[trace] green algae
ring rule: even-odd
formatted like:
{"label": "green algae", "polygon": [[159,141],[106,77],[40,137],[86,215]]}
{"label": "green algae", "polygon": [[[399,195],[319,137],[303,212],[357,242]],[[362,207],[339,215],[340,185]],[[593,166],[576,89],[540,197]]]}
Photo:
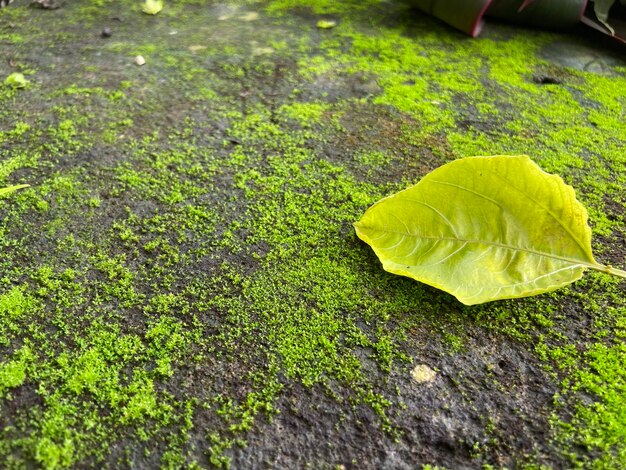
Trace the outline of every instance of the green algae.
{"label": "green algae", "polygon": [[[552,296],[467,311],[424,286],[387,277],[348,228],[367,206],[451,158],[477,154],[529,153],[547,170],[562,174],[589,208],[595,236],[612,237],[624,232],[622,210],[607,211],[609,202],[623,208],[624,158],[621,148],[624,77],[566,71],[564,87],[538,86],[532,76],[547,66],[537,52],[556,36],[538,33],[529,39],[498,37],[460,41],[441,27],[410,18],[403,6],[386,15],[378,2],[304,2],[272,1],[265,11],[273,17],[257,47],[273,47],[274,57],[256,56],[227,35],[226,48],[207,48],[194,57],[178,54],[177,36],[131,39],[122,35],[102,49],[108,54],[145,54],[157,70],[168,70],[180,94],[139,71],[86,85],[64,76],[47,89],[26,90],[52,101],[52,112],[17,107],[11,125],[0,130],[0,183],[18,178],[34,187],[1,203],[0,239],[3,252],[0,303],[2,410],[31,394],[37,398],[30,407],[11,411],[12,425],[0,431],[0,455],[11,469],[34,463],[50,468],[100,464],[227,467],[235,450],[277,413],[283,391],[294,383],[329,396],[350,410],[371,410],[388,438],[400,439],[402,399],[385,384],[385,378],[409,366],[418,327],[442,337],[447,355],[461,354],[468,346],[468,324],[514,340],[535,355],[562,385],[552,421],[554,442],[577,464],[609,468],[624,461],[623,295],[620,284],[596,276]],[[357,108],[369,117],[360,136],[374,134],[384,113],[390,116],[377,137],[343,146]],[[303,9],[312,15],[336,15],[340,24],[322,34],[315,30],[316,16],[305,29],[293,15]],[[287,92],[271,106],[255,95],[254,85],[275,82],[279,72]],[[579,350],[568,323],[570,313],[594,320]],[[71,14],[95,23],[110,2],[72,7]],[[111,453],[111,446],[120,441],[143,450],[145,460]],[[19,41],[2,37],[23,52],[39,35],[25,28]],[[24,7],[1,10],[1,22],[27,18]],[[162,11],[173,26],[200,21]],[[19,105],[18,95],[2,89],[0,100]],[[353,81],[360,88],[335,89],[332,84]],[[476,460],[489,453],[489,443],[477,447]],[[189,40],[189,45],[207,42],[204,32]],[[284,32],[297,29],[300,38],[284,39]],[[182,98],[186,112],[175,114]],[[276,61],[288,64],[277,73]],[[173,113],[166,121],[151,118]],[[217,125],[211,115],[228,121]]]}
{"label": "green algae", "polygon": [[[408,39],[394,32],[382,38],[367,36],[344,25],[336,31],[339,38],[326,39],[320,46],[324,52],[313,61],[300,63],[302,73],[310,78],[343,70],[347,73],[366,72],[374,75],[384,91],[374,99],[375,103],[390,105],[415,116],[421,125],[417,134],[443,132],[457,155],[505,153],[527,153],[535,156],[548,169],[573,176],[580,185],[583,200],[588,203],[595,234],[608,234],[621,226],[622,222],[608,219],[605,207],[606,199],[621,200],[619,187],[621,158],[612,148],[624,131],[623,124],[613,118],[621,113],[617,108],[622,98],[613,94],[619,87],[616,82],[623,83],[623,78],[607,78],[576,73],[578,80],[568,88],[537,87],[532,80],[532,73],[544,64],[535,53],[549,38],[548,34],[533,41],[516,39],[504,41],[481,40],[451,48],[434,37],[432,42],[417,46]],[[590,374],[602,385],[594,389],[579,377],[575,382],[601,399],[591,410],[580,407],[573,429],[594,429],[591,434],[572,431],[589,449],[602,448],[610,462],[620,462],[623,458],[620,440],[612,437],[622,433],[616,412],[623,403],[619,398],[620,378],[623,374],[618,360],[607,360],[600,366],[595,362],[599,375]],[[462,93],[471,93],[471,102],[484,98],[479,114],[488,113],[495,123],[514,116],[506,125],[519,122],[511,131],[525,134],[518,141],[508,132],[485,135],[480,133],[462,134],[453,127],[463,118],[463,108],[458,106],[458,95]],[[505,116],[491,111],[503,108],[501,103],[490,101],[485,90],[492,86],[514,93],[515,101]],[[552,320],[536,313],[531,328],[552,326]],[[587,112],[589,102],[603,100],[604,110]],[[572,369],[589,360],[590,355],[570,359]],[[611,406],[607,409],[602,404],[603,389],[609,394]],[[437,77],[428,77],[429,64],[437,64]],[[602,129],[615,132],[598,133],[596,120],[602,121]],[[619,427],[608,430],[601,422],[611,423]],[[615,377],[614,388],[607,383],[608,375]],[[465,72],[460,80],[455,74],[461,66]],[[445,104],[452,103],[454,97],[456,107],[445,110]],[[520,335],[517,330],[506,327],[508,334]],[[611,171],[601,163],[608,159],[611,163]],[[437,57],[437,51],[444,49],[445,53]],[[484,69],[490,81],[485,84]],[[475,56],[488,58],[483,63]],[[599,156],[597,160],[591,159],[590,154]],[[571,121],[579,124],[571,128]]]}

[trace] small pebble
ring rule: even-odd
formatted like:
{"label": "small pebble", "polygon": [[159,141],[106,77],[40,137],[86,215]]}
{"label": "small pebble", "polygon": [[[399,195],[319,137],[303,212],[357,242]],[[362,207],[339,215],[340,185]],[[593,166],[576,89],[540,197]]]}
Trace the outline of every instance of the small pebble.
{"label": "small pebble", "polygon": [[427,365],[425,364],[419,364],[411,371],[411,375],[414,380],[418,383],[422,384],[427,383],[431,383],[435,380],[436,376],[436,372]]}
{"label": "small pebble", "polygon": [[136,65],[140,66],[145,64],[145,59],[143,56],[139,55],[135,57],[134,62]]}
{"label": "small pebble", "polygon": [[111,29],[109,27],[104,27],[101,33],[101,36],[106,38],[111,37],[112,33]]}
{"label": "small pebble", "polygon": [[250,12],[243,14],[240,16],[239,17],[240,20],[249,22],[257,20],[259,17],[259,13],[255,12]]}

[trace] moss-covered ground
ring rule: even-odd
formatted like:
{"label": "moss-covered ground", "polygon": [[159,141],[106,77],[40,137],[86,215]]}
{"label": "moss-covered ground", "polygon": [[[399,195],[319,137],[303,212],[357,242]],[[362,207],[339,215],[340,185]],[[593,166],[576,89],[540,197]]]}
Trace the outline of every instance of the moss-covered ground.
{"label": "moss-covered ground", "polygon": [[[468,39],[400,1],[170,1],[158,16],[142,15],[140,2],[121,0],[66,1],[58,10],[35,9],[18,0],[0,12],[0,79],[19,71],[31,82],[24,90],[0,85],[0,186],[27,182],[30,187],[0,200],[0,457],[2,468],[454,468],[619,468],[626,465],[626,299],[623,282],[595,273],[554,294],[465,308],[446,293],[385,273],[369,248],[356,239],[352,225],[373,202],[411,184],[446,161],[470,155],[529,154],[543,169],[562,175],[589,210],[597,259],[625,267],[626,63],[594,46],[591,39],[491,25],[479,39]],[[584,68],[560,59],[557,50],[582,51],[592,57]],[[434,380],[419,384],[410,373],[417,364],[435,370]],[[318,20],[336,20],[335,28],[317,29]],[[146,57],[143,67],[132,63],[136,54]]]}

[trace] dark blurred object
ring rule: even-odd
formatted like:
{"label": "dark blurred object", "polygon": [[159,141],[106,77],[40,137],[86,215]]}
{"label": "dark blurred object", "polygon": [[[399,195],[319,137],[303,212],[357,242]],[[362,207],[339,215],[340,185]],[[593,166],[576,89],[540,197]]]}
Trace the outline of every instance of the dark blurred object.
{"label": "dark blurred object", "polygon": [[61,7],[61,1],[59,0],[34,0],[32,5],[45,9],[57,9]]}
{"label": "dark blurred object", "polygon": [[622,43],[626,43],[626,31],[625,10],[626,0],[598,0],[594,1],[586,0],[413,0],[419,8],[458,29],[475,37],[479,34],[484,24],[484,16],[492,17],[520,24],[544,28],[554,29],[571,27],[580,22],[614,38]]}

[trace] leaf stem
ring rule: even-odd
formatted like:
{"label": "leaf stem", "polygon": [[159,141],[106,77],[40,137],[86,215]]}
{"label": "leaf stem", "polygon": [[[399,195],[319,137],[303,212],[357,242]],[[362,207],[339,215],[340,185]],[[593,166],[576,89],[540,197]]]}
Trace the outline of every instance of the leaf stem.
{"label": "leaf stem", "polygon": [[593,266],[593,269],[606,273],[618,276],[623,278],[626,279],[626,271],[615,268],[609,265],[603,265],[599,264],[595,266]]}

